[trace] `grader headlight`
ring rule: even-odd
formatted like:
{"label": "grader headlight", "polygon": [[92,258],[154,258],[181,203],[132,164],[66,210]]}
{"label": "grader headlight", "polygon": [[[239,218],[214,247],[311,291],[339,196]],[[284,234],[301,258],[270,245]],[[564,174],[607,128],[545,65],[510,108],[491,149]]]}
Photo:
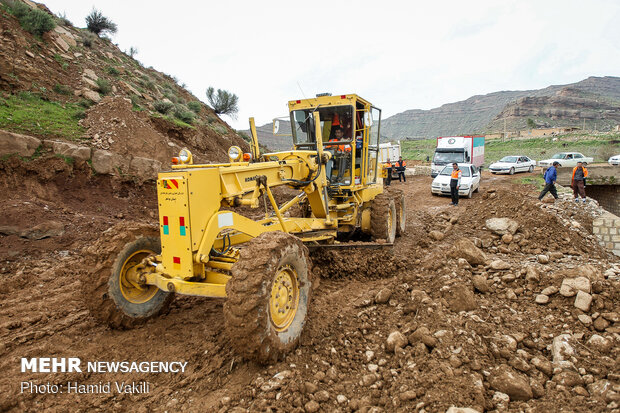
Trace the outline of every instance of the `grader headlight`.
{"label": "grader headlight", "polygon": [[228,156],[231,162],[238,162],[243,154],[241,149],[237,146],[231,146],[228,151]]}
{"label": "grader headlight", "polygon": [[184,148],[179,152],[178,159],[181,164],[191,164],[193,159],[191,153],[188,149]]}

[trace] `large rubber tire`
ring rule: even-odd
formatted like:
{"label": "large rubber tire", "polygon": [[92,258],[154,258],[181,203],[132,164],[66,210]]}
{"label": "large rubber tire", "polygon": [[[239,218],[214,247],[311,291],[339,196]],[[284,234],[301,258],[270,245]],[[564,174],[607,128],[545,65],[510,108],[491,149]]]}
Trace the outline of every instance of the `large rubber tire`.
{"label": "large rubber tire", "polygon": [[143,237],[125,245],[118,255],[112,267],[108,285],[108,295],[122,314],[120,319],[127,318],[120,323],[121,327],[134,326],[158,315],[168,308],[174,296],[171,292],[161,290],[155,286],[147,286],[142,289],[132,286],[123,278],[125,273],[133,267],[137,265],[148,255],[161,253],[160,239],[153,237]]}
{"label": "large rubber tire", "polygon": [[509,175],[514,175],[515,171],[515,168],[513,167],[511,167],[509,171]]}
{"label": "large rubber tire", "polygon": [[470,188],[469,193],[468,191],[467,198],[470,199],[471,199],[473,195],[473,188],[474,187]]}
{"label": "large rubber tire", "polygon": [[[311,264],[306,246],[295,236],[281,232],[268,232],[251,240],[240,250],[240,258],[231,268],[232,276],[226,286],[227,299],[224,305],[224,317],[227,334],[236,353],[249,360],[253,360],[264,364],[276,362],[298,345],[302,331],[306,321],[313,283],[311,275]],[[278,304],[281,306],[291,304],[282,316],[274,312]],[[280,297],[289,298],[284,304]],[[283,280],[289,282],[290,287],[286,287]]]}
{"label": "large rubber tire", "polygon": [[395,201],[386,193],[381,193],[372,201],[371,214],[371,235],[376,240],[382,239],[391,244],[395,241],[397,223]]}
{"label": "large rubber tire", "polygon": [[407,210],[406,205],[404,192],[402,190],[398,189],[389,188],[387,192],[392,198],[395,202],[397,222],[396,225],[396,236],[398,237],[402,236],[405,232],[406,228],[406,214]]}
{"label": "large rubber tire", "polygon": [[532,164],[529,168],[528,172],[531,173],[534,171],[534,167]]}

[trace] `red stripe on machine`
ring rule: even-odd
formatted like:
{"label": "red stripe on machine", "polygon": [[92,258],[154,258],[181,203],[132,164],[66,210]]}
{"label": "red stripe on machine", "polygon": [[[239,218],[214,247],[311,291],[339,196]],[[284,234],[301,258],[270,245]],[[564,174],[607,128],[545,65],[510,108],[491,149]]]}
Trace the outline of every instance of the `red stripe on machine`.
{"label": "red stripe on machine", "polygon": [[181,217],[179,218],[180,226],[185,226],[185,222],[184,217]]}
{"label": "red stripe on machine", "polygon": [[180,264],[180,261],[181,263],[180,257],[173,257],[173,263],[176,264]]}

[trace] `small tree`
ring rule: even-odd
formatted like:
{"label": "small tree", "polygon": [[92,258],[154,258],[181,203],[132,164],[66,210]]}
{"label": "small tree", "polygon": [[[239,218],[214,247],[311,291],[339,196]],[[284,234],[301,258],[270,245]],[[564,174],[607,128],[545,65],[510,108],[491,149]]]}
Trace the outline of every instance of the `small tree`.
{"label": "small tree", "polygon": [[100,34],[104,33],[108,33],[113,34],[117,32],[117,25],[107,18],[108,17],[103,16],[101,12],[93,8],[90,14],[86,17],[87,29],[92,32],[99,36]]}
{"label": "small tree", "polygon": [[128,53],[132,59],[135,55],[138,54],[138,48],[131,46]]}
{"label": "small tree", "polygon": [[236,95],[225,90],[218,89],[216,93],[213,87],[209,87],[206,92],[207,98],[211,106],[216,114],[223,114],[228,115],[235,119],[238,112],[238,98]]}
{"label": "small tree", "polygon": [[530,118],[528,118],[527,121],[527,125],[530,129],[534,129],[536,126],[536,124],[534,120]]}

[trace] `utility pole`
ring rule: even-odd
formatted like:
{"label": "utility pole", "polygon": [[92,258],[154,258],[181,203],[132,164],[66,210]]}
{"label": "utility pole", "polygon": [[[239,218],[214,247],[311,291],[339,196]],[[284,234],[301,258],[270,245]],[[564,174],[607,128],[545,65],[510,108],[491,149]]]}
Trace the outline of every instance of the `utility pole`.
{"label": "utility pole", "polygon": [[507,139],[506,124],[506,116],[504,119],[504,137],[503,141],[505,142]]}

